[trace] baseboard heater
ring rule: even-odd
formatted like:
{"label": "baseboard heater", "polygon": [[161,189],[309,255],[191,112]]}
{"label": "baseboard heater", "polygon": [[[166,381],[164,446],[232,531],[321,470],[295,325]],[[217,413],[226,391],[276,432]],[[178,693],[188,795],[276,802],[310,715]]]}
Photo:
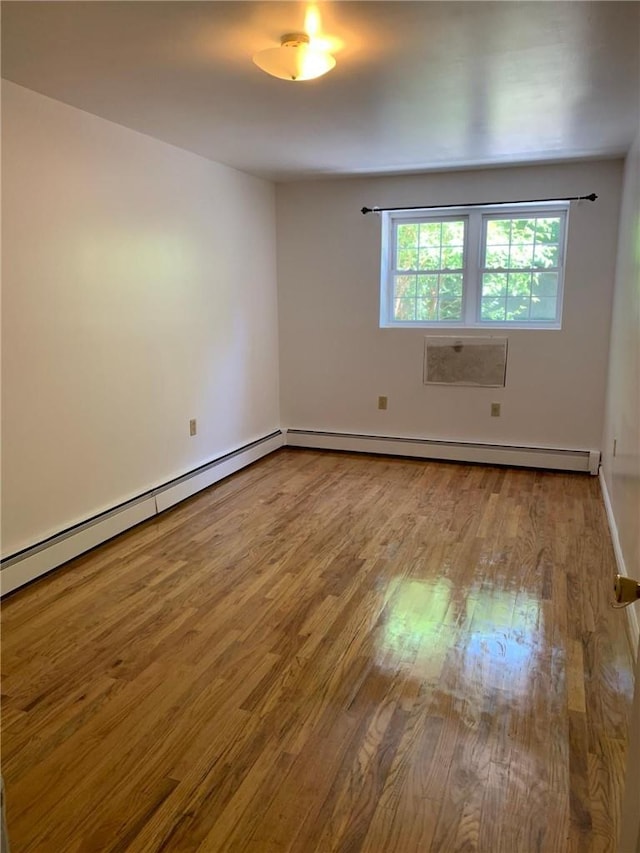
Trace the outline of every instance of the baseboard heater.
{"label": "baseboard heater", "polygon": [[14,590],[134,526],[158,514],[279,448],[285,443],[284,436],[280,429],[272,433],[227,453],[121,504],[72,526],[36,544],[2,559],[0,566],[0,594],[4,595]]}
{"label": "baseboard heater", "polygon": [[361,452],[388,455],[397,455],[436,460],[442,460],[581,472],[597,475],[601,452],[594,450],[577,450],[519,446],[514,446],[373,435],[288,429],[286,433],[286,446]]}

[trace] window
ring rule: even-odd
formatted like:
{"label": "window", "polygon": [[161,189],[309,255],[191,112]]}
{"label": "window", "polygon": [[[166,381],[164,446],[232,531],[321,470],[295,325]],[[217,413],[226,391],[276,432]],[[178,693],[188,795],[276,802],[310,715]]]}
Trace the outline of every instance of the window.
{"label": "window", "polygon": [[415,211],[383,213],[381,308],[380,326],[560,328],[562,300],[564,250],[568,202],[521,206],[496,206],[425,212]]}

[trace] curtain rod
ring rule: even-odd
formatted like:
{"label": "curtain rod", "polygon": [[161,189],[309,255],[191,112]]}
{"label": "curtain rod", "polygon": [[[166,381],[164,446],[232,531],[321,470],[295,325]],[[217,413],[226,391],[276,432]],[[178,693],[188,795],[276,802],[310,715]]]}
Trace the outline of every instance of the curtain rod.
{"label": "curtain rod", "polygon": [[577,201],[586,200],[595,201],[598,197],[594,192],[589,195],[573,197],[555,198],[534,199],[506,202],[488,202],[464,204],[430,205],[426,205],[403,207],[389,207],[385,208],[375,207],[371,208],[367,207],[361,207],[361,214],[367,214],[373,212],[389,212],[411,210],[419,210],[440,209],[470,207],[477,207],[522,204],[530,204],[544,202]]}

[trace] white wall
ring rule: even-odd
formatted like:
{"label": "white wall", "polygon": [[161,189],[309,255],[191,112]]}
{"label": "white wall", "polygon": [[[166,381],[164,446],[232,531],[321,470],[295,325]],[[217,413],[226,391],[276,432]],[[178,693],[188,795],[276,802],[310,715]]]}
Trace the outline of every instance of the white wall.
{"label": "white wall", "polygon": [[[603,448],[603,470],[620,540],[620,545],[628,572],[637,576],[640,571],[640,134],[626,159],[611,333],[611,344]],[[614,440],[616,440],[616,456],[612,456]]]}
{"label": "white wall", "polygon": [[[619,160],[554,166],[500,169],[412,176],[299,182],[277,186],[277,231],[280,326],[281,407],[284,426],[293,428],[599,450],[602,433],[606,373],[622,164]],[[572,205],[567,251],[563,329],[559,331],[510,331],[507,388],[498,390],[422,385],[423,329],[379,329],[380,219],[374,215],[362,216],[360,207],[423,204],[447,204],[580,195],[597,192],[599,200]],[[490,401],[502,402],[502,417],[490,418]],[[377,410],[377,395],[388,395],[388,411]]]}
{"label": "white wall", "polygon": [[[279,427],[274,187],[269,184],[65,105],[8,82],[2,82],[3,332],[2,343],[3,555],[10,554]],[[189,438],[188,421],[198,419],[198,436]]]}

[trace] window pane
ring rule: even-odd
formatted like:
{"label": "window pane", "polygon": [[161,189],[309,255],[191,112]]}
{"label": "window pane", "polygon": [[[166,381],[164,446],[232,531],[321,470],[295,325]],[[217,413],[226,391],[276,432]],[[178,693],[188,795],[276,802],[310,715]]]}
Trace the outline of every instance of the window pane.
{"label": "window pane", "polygon": [[545,297],[533,297],[531,303],[531,319],[548,321],[556,319],[556,313],[557,301],[555,298]]}
{"label": "window pane", "polygon": [[558,216],[551,218],[538,218],[536,221],[536,243],[558,243],[560,239],[560,232],[561,220]]}
{"label": "window pane", "polygon": [[394,319],[400,321],[416,320],[416,303],[415,299],[410,299],[400,298],[394,300]]}
{"label": "window pane", "polygon": [[533,265],[538,268],[543,267],[558,267],[558,246],[554,244],[537,244],[536,247],[534,261]]}
{"label": "window pane", "polygon": [[506,319],[512,321],[525,320],[529,318],[529,308],[530,302],[529,298],[513,297],[507,297],[507,310]]}
{"label": "window pane", "polygon": [[415,248],[418,244],[418,224],[414,223],[408,224],[399,224],[397,228],[397,241],[398,249]]}
{"label": "window pane", "polygon": [[442,226],[440,222],[432,222],[430,223],[420,223],[419,228],[420,247],[439,247],[441,243],[441,234]]}
{"label": "window pane", "polygon": [[415,297],[416,293],[416,275],[395,275],[394,294],[397,297]]}
{"label": "window pane", "polygon": [[463,278],[462,274],[449,274],[440,276],[440,284],[439,291],[441,296],[453,298],[461,300],[462,296],[462,282]]}
{"label": "window pane", "polygon": [[528,298],[530,294],[531,282],[531,275],[528,273],[510,273],[508,276],[508,292],[509,296],[518,296]]}
{"label": "window pane", "polygon": [[461,269],[463,266],[463,251],[462,246],[451,246],[449,247],[444,247],[442,252],[441,269]]}
{"label": "window pane", "polygon": [[419,252],[419,269],[423,270],[426,269],[440,269],[440,248],[421,248]]}
{"label": "window pane", "polygon": [[482,300],[481,311],[481,319],[487,321],[504,321],[506,314],[506,300],[504,299],[489,297],[484,297]]}
{"label": "window pane", "polygon": [[558,273],[536,273],[532,275],[533,281],[532,292],[534,296],[545,297],[556,297],[558,286]]}
{"label": "window pane", "polygon": [[[509,269],[508,277],[496,273],[483,273],[482,284],[481,319],[506,322],[551,321],[556,319],[558,287],[558,272],[529,273],[531,269],[546,270],[557,269],[559,264],[559,244],[564,217],[531,215],[498,219],[485,219],[485,269]],[[498,297],[506,297],[503,304]]]}
{"label": "window pane", "polygon": [[399,249],[398,256],[397,268],[404,270],[414,270],[418,268],[418,251],[414,249]]}
{"label": "window pane", "polygon": [[515,217],[511,219],[485,219],[486,236],[485,269],[550,269],[557,268],[559,264],[559,250],[560,228],[563,221],[561,217],[535,217]]}
{"label": "window pane", "polygon": [[431,298],[427,299],[418,299],[417,304],[417,319],[425,321],[433,321],[437,320],[437,298]]}
{"label": "window pane", "polygon": [[442,223],[442,242],[446,245],[462,245],[464,241],[464,221],[447,221]]}
{"label": "window pane", "polygon": [[417,296],[424,298],[430,298],[437,299],[438,293],[438,275],[420,275],[417,279]]}
{"label": "window pane", "polygon": [[483,297],[490,296],[506,296],[507,282],[508,277],[507,274],[501,273],[485,273],[483,276],[482,295]]}
{"label": "window pane", "polygon": [[510,243],[511,224],[511,220],[501,220],[489,219],[487,222],[487,245],[501,245]]}
{"label": "window pane", "polygon": [[511,241],[515,243],[525,244],[534,242],[536,219],[513,219],[511,229]]}
{"label": "window pane", "polygon": [[508,268],[531,268],[533,264],[534,247],[532,243],[530,244],[512,244],[511,247]]}
{"label": "window pane", "polygon": [[509,245],[504,246],[487,246],[485,267],[490,269],[493,268],[508,268],[509,254]]}
{"label": "window pane", "polygon": [[462,304],[461,299],[457,299],[441,298],[439,305],[439,320],[457,320],[461,319],[462,313]]}

